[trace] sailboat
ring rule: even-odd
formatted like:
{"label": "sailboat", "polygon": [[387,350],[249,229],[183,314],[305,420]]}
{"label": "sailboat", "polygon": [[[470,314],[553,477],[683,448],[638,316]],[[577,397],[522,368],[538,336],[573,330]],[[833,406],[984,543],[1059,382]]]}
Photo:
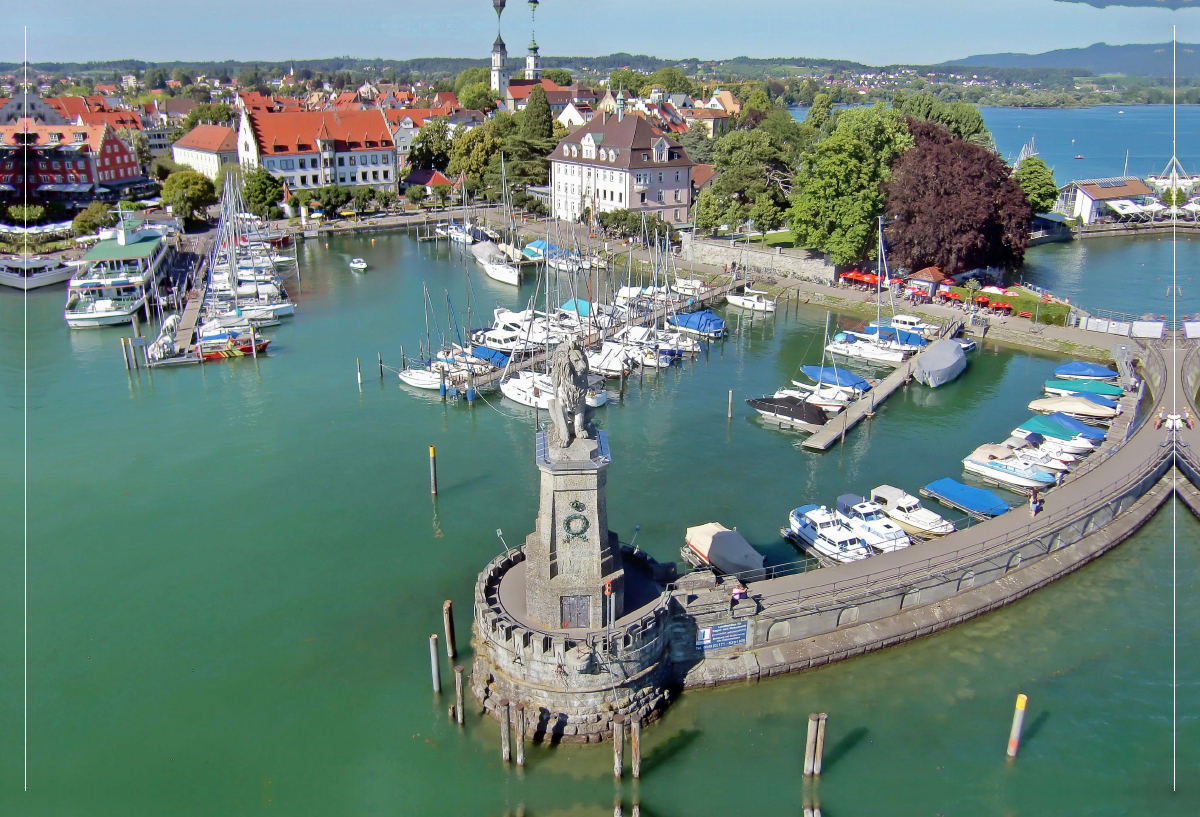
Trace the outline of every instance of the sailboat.
{"label": "sailboat", "polygon": [[[907,359],[911,353],[909,349],[895,340],[887,341],[877,335],[860,338],[844,332],[838,332],[825,349],[832,354],[856,360],[866,363],[896,368]],[[880,217],[878,230],[879,256],[877,263],[877,316],[875,325],[880,327],[882,315],[882,282],[885,275],[885,251],[882,228],[882,217]]]}
{"label": "sailboat", "polygon": [[[521,274],[519,268],[508,262],[503,252],[493,244],[490,253],[484,258],[479,260],[489,278],[515,286],[519,286]],[[512,217],[510,200],[506,180],[506,173],[503,153],[500,154],[503,209],[505,220],[505,229],[504,244],[512,246],[515,242],[512,236]]]}

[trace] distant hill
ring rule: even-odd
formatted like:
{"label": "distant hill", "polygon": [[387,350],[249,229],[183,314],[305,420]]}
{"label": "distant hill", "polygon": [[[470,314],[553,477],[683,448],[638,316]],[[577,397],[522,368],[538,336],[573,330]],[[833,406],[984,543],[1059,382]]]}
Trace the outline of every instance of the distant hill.
{"label": "distant hill", "polygon": [[1094,7],[1101,8],[1112,6],[1165,8],[1176,10],[1183,8],[1200,7],[1200,0],[1057,0],[1062,2],[1085,3]]}
{"label": "distant hill", "polygon": [[[1063,49],[1037,54],[1004,53],[976,55],[943,63],[947,65],[981,67],[1064,68],[1084,68],[1095,74],[1122,74],[1138,76],[1165,77],[1172,74],[1171,43],[1155,44],[1110,45],[1098,43],[1085,48]],[[1178,76],[1200,76],[1200,44],[1178,43],[1176,56]],[[1160,5],[1153,0],[1146,3]]]}

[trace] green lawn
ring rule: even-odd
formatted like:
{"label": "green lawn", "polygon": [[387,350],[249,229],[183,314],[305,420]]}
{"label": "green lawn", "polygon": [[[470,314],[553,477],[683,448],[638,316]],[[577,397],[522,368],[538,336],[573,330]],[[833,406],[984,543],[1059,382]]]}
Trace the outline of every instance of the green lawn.
{"label": "green lawn", "polygon": [[[1009,303],[1013,306],[1012,315],[1016,316],[1020,311],[1027,311],[1032,315],[1036,315],[1038,323],[1063,326],[1070,311],[1070,307],[1064,304],[1042,302],[1038,297],[1027,294],[1016,296],[1000,296],[993,293],[980,293],[989,297],[989,299],[1005,303]],[[950,287],[951,291],[959,294],[964,301],[968,298],[968,290],[963,287]]]}

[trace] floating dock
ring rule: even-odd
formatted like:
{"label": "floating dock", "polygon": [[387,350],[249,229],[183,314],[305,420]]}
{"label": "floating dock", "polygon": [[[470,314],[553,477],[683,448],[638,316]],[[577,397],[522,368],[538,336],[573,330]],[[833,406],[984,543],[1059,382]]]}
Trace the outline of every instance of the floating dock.
{"label": "floating dock", "polygon": [[[874,408],[910,379],[917,362],[925,352],[921,352],[898,367],[863,396],[803,442],[804,447],[817,450],[827,450],[850,429],[866,416],[874,413]],[[941,329],[938,339],[952,337],[961,329],[961,322],[955,319]]]}

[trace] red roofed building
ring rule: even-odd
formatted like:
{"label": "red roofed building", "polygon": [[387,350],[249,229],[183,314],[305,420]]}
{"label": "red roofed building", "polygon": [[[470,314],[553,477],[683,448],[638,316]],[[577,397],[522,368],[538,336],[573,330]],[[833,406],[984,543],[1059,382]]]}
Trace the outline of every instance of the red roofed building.
{"label": "red roofed building", "polygon": [[557,117],[570,103],[586,102],[594,108],[597,102],[597,94],[591,89],[575,85],[563,87],[548,79],[529,80],[515,79],[509,81],[505,94],[504,110],[511,113],[525,108],[528,101],[528,97],[534,86],[540,85],[545,92],[553,116]]}
{"label": "red roofed building", "polygon": [[233,128],[219,125],[201,124],[173,144],[172,149],[173,161],[187,165],[215,180],[223,165],[236,164],[238,160],[238,133]]}
{"label": "red roofed building", "polygon": [[55,111],[66,122],[74,122],[80,114],[108,111],[110,110],[103,97],[99,96],[82,97],[78,96],[65,96],[61,97],[48,97],[43,99],[44,103]]}
{"label": "red roofed building", "polygon": [[331,100],[331,107],[340,110],[361,110],[365,107],[362,103],[356,91],[343,91]]}
{"label": "red roofed building", "polygon": [[431,107],[436,108],[445,108],[451,110],[455,110],[461,107],[461,106],[455,94],[451,92],[437,92],[432,99]]}
{"label": "red roofed building", "polygon": [[126,128],[133,130],[144,130],[140,117],[135,112],[127,111],[101,111],[99,112],[82,112],[75,119],[75,124],[86,125],[107,125],[115,130]]}
{"label": "red roofed building", "polygon": [[433,195],[433,187],[443,185],[452,186],[451,182],[444,174],[436,170],[417,169],[411,171],[404,181],[405,187],[420,186],[424,186],[427,195]]}
{"label": "red roofed building", "polygon": [[24,119],[10,125],[0,126],[0,194],[9,194],[12,199],[21,200],[26,196],[33,201],[89,201],[98,187],[109,190],[138,181],[142,172],[130,150],[108,125],[50,125]]}
{"label": "red roofed building", "polygon": [[263,167],[286,183],[291,190],[337,185],[350,186],[365,185],[377,188],[394,188],[397,182],[396,146],[384,112],[376,109],[359,111],[313,111],[278,113],[243,113],[238,134],[238,158],[243,167]]}
{"label": "red roofed building", "polygon": [[119,94],[119,90],[117,86],[109,84],[103,84],[99,85],[95,85],[94,90],[98,93],[107,96],[114,96]]}

